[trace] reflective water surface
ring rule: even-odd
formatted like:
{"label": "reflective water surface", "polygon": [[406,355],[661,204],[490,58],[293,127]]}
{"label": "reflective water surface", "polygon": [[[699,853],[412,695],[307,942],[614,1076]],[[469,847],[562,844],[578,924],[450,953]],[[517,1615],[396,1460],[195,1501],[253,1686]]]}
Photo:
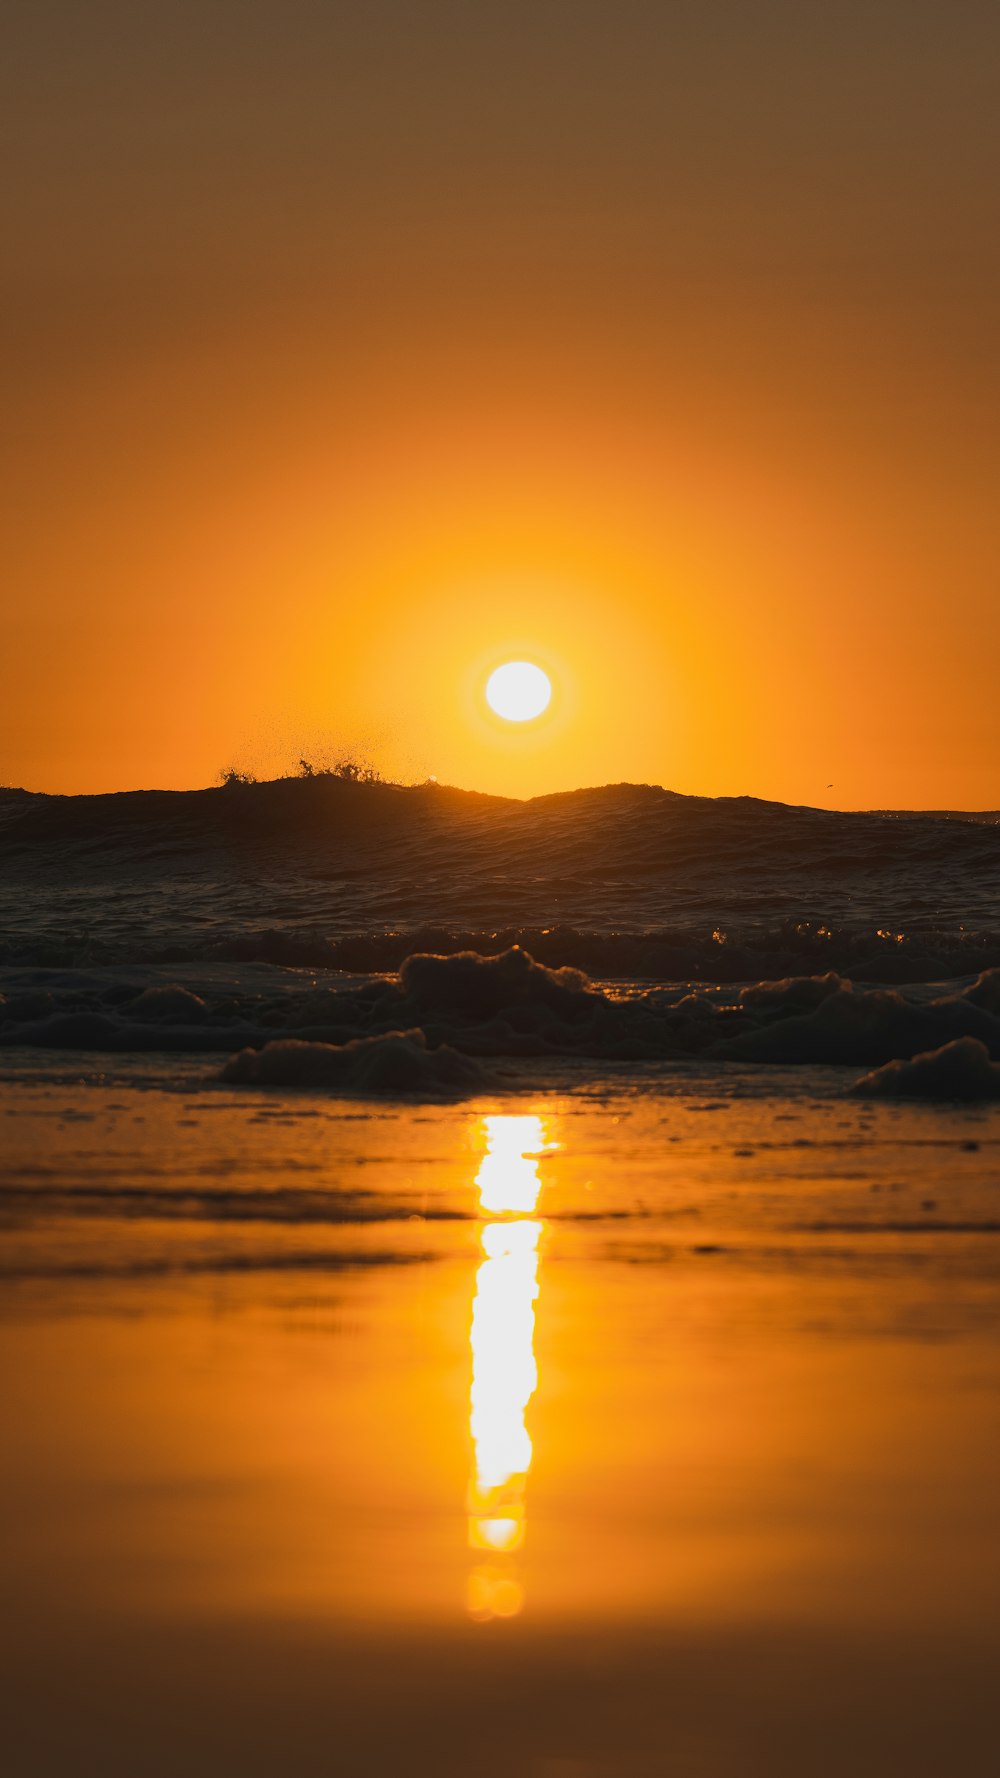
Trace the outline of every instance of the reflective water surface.
{"label": "reflective water surface", "polygon": [[491,1553],[492,1560],[478,1562],[470,1574],[468,1600],[470,1614],[479,1619],[514,1616],[521,1610],[524,1596],[522,1583],[510,1560],[524,1540],[527,1476],[532,1460],[532,1445],[525,1421],[525,1413],[538,1381],[534,1350],[535,1305],[539,1294],[539,1247],[544,1225],[527,1214],[535,1209],[541,1187],[537,1157],[545,1145],[545,1127],[540,1117],[497,1114],[484,1118],[485,1153],[476,1180],[482,1214],[506,1219],[486,1222],[481,1231],[482,1260],[477,1269],[470,1338],[472,1353],[470,1420],[473,1460],[469,1497],[469,1543],[473,1549]]}
{"label": "reflective water surface", "polygon": [[304,1098],[226,1098],[91,1088],[5,1088],[2,1363],[8,1412],[0,1482],[4,1553],[5,1771],[35,1774],[405,1773],[527,1775],[939,1773],[980,1770],[991,1746],[1000,1571],[1000,1121],[995,1113],[861,1107],[832,1097],[605,1093],[447,1108],[364,1109]]}

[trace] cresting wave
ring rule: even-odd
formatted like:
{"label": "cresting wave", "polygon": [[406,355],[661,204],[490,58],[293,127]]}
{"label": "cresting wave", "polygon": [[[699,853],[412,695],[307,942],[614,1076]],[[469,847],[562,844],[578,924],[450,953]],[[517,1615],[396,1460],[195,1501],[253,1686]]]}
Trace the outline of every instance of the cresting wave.
{"label": "cresting wave", "polygon": [[[199,791],[63,798],[0,791],[0,1049],[215,1054],[233,1083],[320,1088],[341,1093],[464,1094],[503,1084],[504,1061],[671,1062],[810,1063],[893,1070],[863,1088],[877,1096],[940,1090],[990,1097],[1000,1052],[1000,822],[995,814],[848,814],[735,798],[688,798],[650,786],[616,785],[517,802],[429,785],[409,787],[317,777]],[[913,1059],[952,1046],[942,1061],[919,1067]]]}
{"label": "cresting wave", "polygon": [[69,798],[0,791],[0,963],[49,967],[132,963],[251,962],[368,972],[394,970],[413,952],[499,954],[516,943],[547,965],[580,967],[593,977],[740,982],[833,970],[858,981],[906,983],[964,975],[1000,965],[1000,826],[997,815],[846,814],[739,798],[690,798],[649,786],[607,786],[518,802],[433,786],[405,787],[314,778],[191,792],[144,792]]}

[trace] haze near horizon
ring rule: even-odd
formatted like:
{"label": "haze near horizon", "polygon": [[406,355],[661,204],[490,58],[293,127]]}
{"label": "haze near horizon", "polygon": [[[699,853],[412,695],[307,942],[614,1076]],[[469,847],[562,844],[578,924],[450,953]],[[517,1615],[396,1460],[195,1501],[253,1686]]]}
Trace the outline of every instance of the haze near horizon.
{"label": "haze near horizon", "polygon": [[[517,796],[629,778],[689,791],[851,807],[996,807],[994,668],[1000,636],[996,579],[997,15],[983,3],[800,7],[783,0],[718,13],[694,4],[375,5],[247,11],[231,4],[74,7],[48,0],[14,9],[3,99],[19,184],[5,238],[7,606],[0,779],[51,792],[207,784],[230,762],[267,775],[302,753],[354,751],[395,777],[425,776]],[[536,662],[553,681],[552,709],[519,730],[492,718],[483,698],[489,673],[510,658]]]}

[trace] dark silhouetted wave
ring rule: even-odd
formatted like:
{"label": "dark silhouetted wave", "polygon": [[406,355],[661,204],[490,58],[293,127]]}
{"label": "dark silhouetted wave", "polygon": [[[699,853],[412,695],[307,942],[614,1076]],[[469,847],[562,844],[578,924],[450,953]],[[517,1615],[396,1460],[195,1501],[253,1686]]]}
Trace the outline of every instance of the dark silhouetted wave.
{"label": "dark silhouetted wave", "polygon": [[744,798],[691,798],[650,786],[614,785],[516,801],[432,785],[408,787],[317,777],[185,792],[147,791],[75,798],[0,791],[0,962],[58,967],[83,964],[217,960],[373,971],[394,969],[413,951],[497,953],[518,942],[549,966],[574,965],[595,976],[744,981],[833,969],[859,979],[905,982],[970,973],[1000,963],[1000,820],[996,813],[841,813]]}

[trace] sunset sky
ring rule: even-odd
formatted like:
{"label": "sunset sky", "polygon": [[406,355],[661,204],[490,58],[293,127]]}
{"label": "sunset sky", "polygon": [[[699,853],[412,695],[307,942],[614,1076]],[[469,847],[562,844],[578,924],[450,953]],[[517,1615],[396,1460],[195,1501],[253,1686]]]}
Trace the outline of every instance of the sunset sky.
{"label": "sunset sky", "polygon": [[[743,793],[843,807],[1000,805],[997,364],[1000,11],[986,0],[746,0],[363,0],[285,0],[284,4],[14,0],[1,77],[6,130],[3,681],[0,781],[53,792],[209,784],[227,764],[273,775],[306,754],[362,753],[386,772],[520,795],[628,778],[709,794]],[[483,703],[487,674],[510,656],[536,660],[554,681],[552,706],[536,723],[506,726]]]}

